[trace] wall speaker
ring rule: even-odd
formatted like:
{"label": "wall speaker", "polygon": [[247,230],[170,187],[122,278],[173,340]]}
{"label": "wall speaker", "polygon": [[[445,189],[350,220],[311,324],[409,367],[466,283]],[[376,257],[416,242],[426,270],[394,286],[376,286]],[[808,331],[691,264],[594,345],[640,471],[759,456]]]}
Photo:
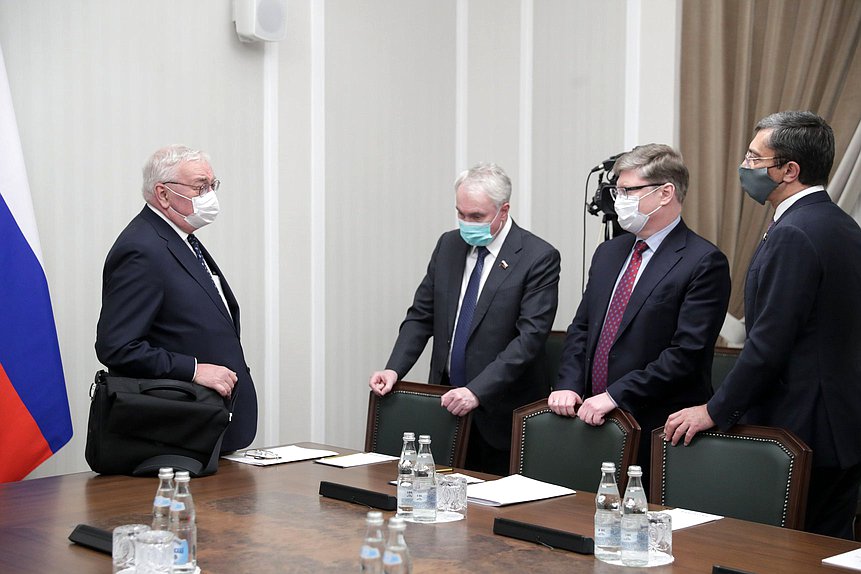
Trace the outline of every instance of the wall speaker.
{"label": "wall speaker", "polygon": [[248,42],[257,42],[261,41],[272,42],[283,40],[286,36],[287,0],[234,0],[233,7],[233,17],[238,35],[241,41]]}

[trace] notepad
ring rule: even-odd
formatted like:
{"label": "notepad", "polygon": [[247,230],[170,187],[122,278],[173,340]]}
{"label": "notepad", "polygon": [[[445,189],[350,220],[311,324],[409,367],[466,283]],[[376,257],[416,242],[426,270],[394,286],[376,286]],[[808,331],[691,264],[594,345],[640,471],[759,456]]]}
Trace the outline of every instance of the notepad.
{"label": "notepad", "polygon": [[327,456],[337,455],[338,453],[334,451],[301,447],[294,445],[282,446],[263,450],[274,453],[279,458],[265,459],[259,459],[247,456],[244,451],[239,451],[233,454],[223,456],[222,458],[245,464],[257,466],[267,466],[312,459]]}
{"label": "notepad", "polygon": [[521,475],[517,474],[506,477],[478,484],[467,485],[467,493],[469,502],[491,506],[501,506],[574,494],[575,490],[529,478]]}
{"label": "notepad", "polygon": [[358,453],[347,455],[343,455],[326,458],[320,458],[314,462],[345,468],[378,463],[394,460],[398,460],[399,457],[376,453]]}

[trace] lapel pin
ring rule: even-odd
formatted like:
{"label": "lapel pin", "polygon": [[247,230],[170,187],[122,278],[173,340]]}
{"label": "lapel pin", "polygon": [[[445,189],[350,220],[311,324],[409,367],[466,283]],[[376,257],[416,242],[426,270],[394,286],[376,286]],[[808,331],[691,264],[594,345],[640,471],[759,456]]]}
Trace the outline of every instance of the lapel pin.
{"label": "lapel pin", "polygon": [[502,260],[500,264],[500,267],[505,270],[506,269],[508,268],[508,263],[504,260]]}

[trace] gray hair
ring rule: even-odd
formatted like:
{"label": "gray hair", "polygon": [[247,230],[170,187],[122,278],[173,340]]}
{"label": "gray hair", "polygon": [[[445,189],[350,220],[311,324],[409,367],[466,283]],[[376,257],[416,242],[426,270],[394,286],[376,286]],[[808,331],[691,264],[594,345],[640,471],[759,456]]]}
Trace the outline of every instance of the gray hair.
{"label": "gray hair", "polygon": [[142,192],[144,200],[148,202],[152,199],[154,190],[156,184],[175,179],[180,163],[192,161],[203,161],[210,165],[210,158],[206,153],[180,144],[173,144],[155,151],[143,167],[143,181]]}
{"label": "gray hair", "polygon": [[511,191],[511,181],[503,169],[494,163],[480,163],[460,173],[454,184],[455,192],[463,185],[469,192],[482,191],[491,199],[497,208],[510,201]]}
{"label": "gray hair", "polygon": [[806,185],[826,184],[832,167],[835,153],[835,140],[832,128],[823,118],[809,111],[785,111],[772,114],[760,120],[755,127],[755,133],[765,129],[774,130],[768,135],[767,146],[774,150],[775,156],[784,164],[788,161],[796,162],[800,166],[799,181]]}
{"label": "gray hair", "polygon": [[622,171],[639,170],[641,177],[656,184],[671,183],[675,185],[675,195],[679,203],[683,203],[688,189],[689,179],[689,171],[680,152],[667,145],[651,143],[640,146],[634,148],[617,159],[613,168],[614,174],[619,175]]}

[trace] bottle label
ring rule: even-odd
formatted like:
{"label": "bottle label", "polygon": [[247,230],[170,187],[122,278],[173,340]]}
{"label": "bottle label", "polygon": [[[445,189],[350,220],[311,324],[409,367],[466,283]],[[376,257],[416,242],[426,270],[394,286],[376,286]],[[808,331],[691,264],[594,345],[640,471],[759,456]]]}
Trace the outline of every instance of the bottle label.
{"label": "bottle label", "polygon": [[189,561],[189,556],[188,541],[184,539],[180,539],[174,541],[174,565],[186,565]]}
{"label": "bottle label", "polygon": [[361,549],[361,559],[376,559],[380,557],[380,553],[379,549],[373,546],[363,545]]}
{"label": "bottle label", "polygon": [[417,504],[424,503],[428,501],[428,491],[419,491],[417,490],[412,492],[413,498],[413,502]]}
{"label": "bottle label", "polygon": [[170,507],[171,511],[181,511],[185,510],[186,507],[184,503],[185,502],[174,500],[170,503]]}
{"label": "bottle label", "polygon": [[399,565],[403,562],[402,558],[400,554],[389,552],[391,551],[386,551],[384,555],[383,561],[384,565],[391,566]]}
{"label": "bottle label", "polygon": [[153,505],[159,507],[169,507],[171,504],[171,500],[165,496],[155,496]]}

